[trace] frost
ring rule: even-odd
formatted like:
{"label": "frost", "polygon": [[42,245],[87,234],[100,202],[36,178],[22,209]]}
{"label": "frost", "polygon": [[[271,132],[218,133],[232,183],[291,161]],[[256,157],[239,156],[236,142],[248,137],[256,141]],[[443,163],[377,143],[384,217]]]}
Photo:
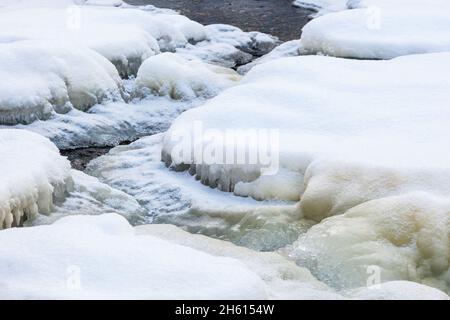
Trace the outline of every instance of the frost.
{"label": "frost", "polygon": [[72,190],[72,179],[70,173],[70,164],[66,159],[60,156],[57,148],[48,140],[36,134],[19,130],[0,130],[0,173],[1,177],[0,184],[0,229],[23,225],[24,221],[32,219],[39,214],[48,214],[54,210],[54,203],[63,200],[67,192]]}

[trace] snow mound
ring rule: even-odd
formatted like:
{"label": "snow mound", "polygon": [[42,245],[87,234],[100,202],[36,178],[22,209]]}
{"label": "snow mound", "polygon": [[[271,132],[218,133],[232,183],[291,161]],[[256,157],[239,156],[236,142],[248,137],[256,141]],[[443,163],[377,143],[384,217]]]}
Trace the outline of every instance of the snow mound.
{"label": "snow mound", "polygon": [[0,229],[15,226],[21,226],[24,221],[35,217],[38,213],[48,214],[54,209],[54,202],[63,199],[72,186],[72,181],[70,173],[70,164],[66,159],[60,156],[59,151],[50,141],[38,135],[26,131],[5,129],[0,131],[0,174],[1,178],[0,183]]}
{"label": "snow mound", "polygon": [[[36,43],[32,40],[8,43],[0,43],[0,77],[5,80],[0,88],[0,124],[30,123],[38,119],[48,119],[53,112],[65,113],[74,108],[84,111],[96,104],[109,100],[122,100],[120,77],[112,64],[97,53],[89,49],[75,48],[59,48],[47,43]],[[27,82],[26,86],[22,85],[25,78]]]}
{"label": "snow mound", "polygon": [[188,60],[177,54],[171,53],[163,53],[146,60],[139,70],[136,80],[137,85],[143,88],[148,88],[153,92],[163,96],[169,96],[174,99],[181,100],[186,100],[201,96],[208,97],[215,95],[223,89],[232,85],[241,78],[233,69],[226,68],[204,63],[196,60]]}
{"label": "snow mound", "polygon": [[382,281],[405,280],[418,282],[450,292],[450,217],[448,210],[449,202],[448,198],[439,198],[418,192],[397,196],[385,197],[365,202],[350,209],[343,214],[332,217],[311,228],[294,246],[294,251],[290,254],[299,260],[302,265],[308,265],[316,276],[334,286],[341,288],[352,288],[366,284],[369,266],[377,266]]}
{"label": "snow mound", "polygon": [[[265,175],[259,183],[238,187],[239,194],[254,196],[259,199],[267,199],[278,193],[280,199],[299,200],[303,193],[302,180],[309,165],[315,160],[327,158],[363,164],[363,168],[380,167],[386,166],[396,168],[402,166],[442,168],[444,172],[449,154],[444,151],[448,134],[447,125],[443,117],[436,118],[435,114],[446,115],[450,83],[445,71],[450,69],[448,53],[402,57],[389,61],[362,61],[313,56],[280,59],[257,66],[236,86],[225,91],[201,107],[185,112],[173,124],[164,139],[163,160],[174,167],[190,166],[203,182],[226,191],[233,191],[239,182],[252,182],[261,175],[261,164],[237,164],[210,162],[204,157],[196,158],[200,149],[206,156],[212,145],[228,150],[236,148],[236,140],[225,141],[206,139],[203,135],[218,131],[223,134],[229,130],[248,129],[273,129],[278,131],[278,137],[274,143],[272,162],[279,167],[278,174]],[[180,152],[179,135],[181,131],[192,139],[191,148]],[[270,194],[256,194],[261,184],[269,187]],[[199,126],[201,133],[193,136]],[[278,181],[274,185],[269,181]],[[252,150],[247,148],[244,153]]]}
{"label": "snow mound", "polygon": [[350,1],[348,6],[355,9],[326,14],[311,21],[303,28],[302,43],[307,54],[315,54],[319,53],[332,56],[365,59],[389,59],[403,55],[450,51],[450,5],[448,1],[440,0],[429,1],[425,4],[422,0],[404,1],[367,0],[365,1]]}
{"label": "snow mound", "polygon": [[98,216],[75,216],[64,218],[51,225],[7,230],[0,232],[0,242],[9,244],[0,248],[2,259],[0,263],[0,298],[5,299],[241,299],[265,299],[267,296],[264,282],[245,265],[234,259],[213,256],[187,247],[171,243],[153,236],[136,235],[134,230],[123,217],[113,214]]}
{"label": "snow mound", "polygon": [[[306,234],[311,240],[312,256],[319,255],[318,265],[326,269],[320,277],[321,269],[313,274],[336,286],[353,287],[364,285],[367,278],[366,269],[367,263],[377,265],[386,273],[384,281],[404,279],[424,283],[448,291],[449,217],[444,205],[450,198],[450,154],[446,151],[449,137],[447,120],[450,82],[446,75],[450,72],[450,55],[445,53],[401,57],[385,61],[364,61],[315,56],[285,58],[259,65],[252,69],[238,85],[225,91],[201,107],[185,112],[174,123],[164,138],[162,159],[174,169],[189,169],[204,184],[243,196],[250,196],[260,200],[277,199],[298,201],[298,216],[320,223]],[[268,173],[252,163],[236,164],[208,162],[198,150],[208,155],[208,150],[234,150],[236,141],[208,140],[202,135],[210,130],[221,133],[242,128],[278,129],[278,139],[274,143],[278,151],[272,159],[279,169]],[[180,140],[176,138],[181,131],[192,140],[190,148],[180,153]],[[425,200],[417,196],[383,206],[392,197],[402,197],[412,193],[424,194]],[[362,218],[357,221],[339,215],[360,208]],[[411,275],[407,272],[409,263],[413,265]],[[335,268],[340,263],[347,267]],[[370,201],[381,201],[377,205]],[[265,145],[257,145],[260,150]]]}
{"label": "snow mound", "polygon": [[172,50],[184,46],[190,42],[198,42],[206,39],[206,32],[203,26],[183,16],[164,12],[144,10],[135,7],[125,6],[119,8],[106,6],[64,6],[53,4],[49,7],[38,6],[29,8],[18,5],[13,5],[0,10],[0,43],[2,39],[33,40],[41,41],[45,40],[57,43],[59,47],[65,47],[69,45],[73,47],[88,47],[100,53],[114,64],[123,78],[136,75],[140,65],[145,59],[162,51]]}

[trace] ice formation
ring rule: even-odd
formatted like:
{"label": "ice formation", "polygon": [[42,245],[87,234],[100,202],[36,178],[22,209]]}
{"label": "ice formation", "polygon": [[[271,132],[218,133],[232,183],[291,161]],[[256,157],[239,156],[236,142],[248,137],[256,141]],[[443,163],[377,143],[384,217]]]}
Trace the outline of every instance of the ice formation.
{"label": "ice formation", "polygon": [[0,189],[0,229],[23,225],[24,221],[34,218],[38,213],[48,214],[53,210],[55,201],[61,201],[72,188],[72,179],[70,173],[70,165],[68,161],[59,155],[59,151],[50,141],[36,134],[25,131],[0,129],[0,168],[1,172]]}
{"label": "ice formation", "polygon": [[9,244],[0,248],[1,261],[0,266],[0,298],[7,299],[173,299],[265,299],[267,296],[264,282],[245,265],[234,259],[213,256],[187,247],[170,243],[153,236],[136,235],[134,230],[123,217],[113,214],[98,216],[75,216],[63,218],[51,225],[5,230],[0,232],[0,242]]}
{"label": "ice formation", "polygon": [[[38,119],[48,119],[53,112],[65,113],[74,108],[84,111],[97,104],[107,100],[122,100],[122,92],[120,78],[116,70],[112,64],[97,53],[87,48],[64,48],[56,47],[50,43],[37,43],[33,41],[19,41],[8,43],[0,43],[0,77],[8,80],[3,82],[0,88],[0,123],[5,124],[30,123]],[[27,82],[25,86],[23,84],[24,78]]]}
{"label": "ice formation", "polygon": [[427,1],[426,6],[422,0],[407,1],[365,0],[359,1],[348,1],[348,6],[353,9],[323,15],[311,21],[303,28],[302,43],[306,53],[311,54],[321,53],[327,55],[342,57],[365,59],[389,59],[403,55],[424,53],[443,52],[450,50],[450,3],[445,0],[437,0]]}
{"label": "ice formation", "polygon": [[49,8],[40,6],[28,8],[11,6],[0,11],[0,38],[22,40],[27,39],[39,41],[45,40],[57,43],[59,47],[71,46],[86,47],[93,49],[108,59],[116,66],[122,77],[127,77],[136,74],[141,63],[147,58],[164,50],[173,50],[178,47],[186,45],[189,41],[196,42],[206,39],[206,33],[203,26],[181,15],[155,11],[147,11],[132,7],[119,8],[99,6],[76,6],[62,7],[53,3]]}
{"label": "ice formation", "polygon": [[179,100],[188,100],[199,96],[210,97],[216,94],[225,88],[231,86],[241,78],[234,70],[201,62],[197,60],[188,60],[177,54],[173,53],[163,53],[146,60],[139,70],[136,81],[138,87],[150,89],[154,93],[164,96],[169,96],[174,99]]}
{"label": "ice formation", "polygon": [[[355,275],[365,276],[365,252],[375,252],[367,257],[368,263],[377,264],[384,270],[395,270],[395,274],[386,271],[386,280],[403,279],[425,283],[448,291],[449,216],[441,203],[450,197],[448,163],[450,155],[446,150],[448,135],[446,119],[450,82],[446,74],[450,72],[449,53],[404,56],[388,61],[361,61],[316,56],[285,58],[259,65],[252,69],[238,85],[225,91],[201,107],[185,112],[174,123],[164,138],[163,159],[176,169],[189,167],[203,183],[245,196],[251,196],[257,199],[278,199],[298,201],[299,216],[322,223],[308,231],[311,248],[301,242],[300,249],[315,253],[323,251],[323,257],[318,264],[323,266],[315,275],[321,274],[334,285],[346,287],[344,280],[353,281],[349,287],[360,286],[362,279]],[[192,146],[197,147],[206,141],[193,135],[196,122],[201,122],[204,132],[211,128],[224,132],[228,129],[250,128],[274,128],[279,130],[279,171],[275,174],[261,174],[259,166],[198,163],[194,152],[189,153],[192,158],[171,152],[177,143],[170,134],[179,131],[188,132],[194,140]],[[345,218],[351,212],[360,212],[361,220]],[[349,268],[342,268],[343,275],[333,268],[339,263],[345,264]],[[424,194],[425,200],[418,196],[400,200],[412,193]],[[414,261],[412,276],[404,271]],[[360,224],[365,232],[353,231],[356,224]],[[325,234],[330,240],[330,251],[323,249],[328,242]],[[350,243],[361,244],[362,248],[344,245]],[[328,231],[336,222],[336,232]],[[330,257],[334,249],[340,253]],[[410,256],[399,258],[406,251]]]}

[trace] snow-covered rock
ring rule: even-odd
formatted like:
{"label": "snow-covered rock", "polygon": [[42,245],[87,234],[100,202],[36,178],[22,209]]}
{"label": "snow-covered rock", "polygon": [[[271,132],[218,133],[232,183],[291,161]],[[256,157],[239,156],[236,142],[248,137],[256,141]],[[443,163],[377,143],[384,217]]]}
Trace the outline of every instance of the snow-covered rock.
{"label": "snow-covered rock", "polygon": [[[448,291],[448,250],[450,243],[450,228],[447,204],[450,199],[450,154],[446,148],[449,135],[447,122],[450,82],[447,75],[450,70],[449,53],[404,56],[388,61],[350,60],[317,56],[305,56],[280,59],[257,66],[248,73],[238,85],[225,91],[201,107],[185,112],[174,123],[164,138],[163,160],[176,169],[190,168],[203,183],[240,195],[262,199],[281,199],[298,201],[298,216],[320,223],[307,232],[318,249],[312,253],[323,252],[324,256],[317,264],[325,268],[325,260],[330,259],[330,269],[322,277],[337,286],[346,281],[353,287],[365,284],[367,263],[378,265],[384,270],[394,270],[385,274],[385,281],[403,279],[425,283]],[[208,162],[209,150],[234,150],[236,141],[206,140],[203,134],[213,129],[215,134],[243,128],[277,129],[279,139],[273,142],[278,152],[272,159],[278,166],[278,171],[261,172],[262,165]],[[184,131],[191,140],[190,149],[180,149],[180,141],[174,138]],[[360,220],[347,218],[350,212],[356,212],[361,216]],[[412,275],[405,271],[414,260]],[[404,197],[413,192],[425,195],[419,196]],[[335,268],[340,262],[349,268]],[[334,251],[337,257],[333,260],[329,257]],[[405,251],[409,257],[401,257]],[[260,150],[265,146],[256,144]],[[243,153],[253,150],[249,147]]]}
{"label": "snow-covered rock", "polygon": [[9,244],[0,247],[0,298],[5,299],[263,299],[267,298],[265,283],[258,276],[242,263],[234,259],[213,256],[184,246],[174,244],[153,236],[136,235],[134,230],[123,217],[113,214],[98,216],[73,216],[62,219],[51,225],[28,228],[9,229],[0,232],[0,242]]}
{"label": "snow-covered rock", "polygon": [[38,213],[49,214],[54,208],[54,202],[63,200],[67,192],[72,189],[72,181],[69,162],[59,154],[59,150],[47,139],[36,134],[20,130],[0,130],[0,229],[15,226],[20,226],[26,220],[34,218]]}
{"label": "snow-covered rock", "polygon": [[163,50],[172,50],[185,45],[189,42],[198,42],[206,39],[206,32],[203,26],[181,15],[155,11],[148,11],[137,8],[126,6],[119,8],[104,6],[64,6],[52,3],[50,7],[10,5],[0,10],[0,43],[4,38],[9,42],[27,39],[41,41],[45,40],[57,43],[59,47],[73,46],[91,48],[104,56],[116,66],[122,77],[135,75],[141,63],[147,58]]}
{"label": "snow-covered rock", "polygon": [[181,100],[186,100],[201,96],[206,97],[210,97],[218,93],[225,88],[234,84],[241,78],[234,70],[201,62],[197,60],[188,60],[180,55],[173,53],[164,53],[150,58],[145,61],[139,70],[136,81],[138,87],[150,89],[154,93],[165,96],[169,96],[174,99]]}
{"label": "snow-covered rock", "polygon": [[281,44],[265,55],[259,58],[258,58],[251,62],[241,66],[237,69],[240,74],[244,74],[251,70],[254,66],[271,61],[277,59],[287,57],[296,56],[300,55],[301,49],[301,40],[292,40]]}
{"label": "snow-covered rock", "polygon": [[38,119],[48,119],[53,112],[65,113],[74,108],[84,111],[97,104],[107,100],[122,100],[122,92],[120,78],[116,70],[112,64],[97,53],[87,48],[67,48],[56,47],[49,43],[37,43],[33,41],[20,41],[8,43],[0,43],[0,77],[5,80],[0,87],[0,124],[30,123]]}
{"label": "snow-covered rock", "polygon": [[[164,139],[163,158],[170,164],[207,165],[202,171],[197,172],[207,184],[220,187],[225,190],[233,190],[236,183],[260,176],[260,166],[228,166],[218,163],[221,170],[217,171],[214,165],[209,172],[206,156],[196,161],[194,147],[205,150],[209,142],[201,135],[212,129],[225,133],[227,129],[233,130],[247,128],[278,130],[280,143],[277,157],[273,159],[274,164],[279,160],[279,167],[302,176],[313,160],[324,157],[382,165],[393,165],[396,169],[400,165],[418,164],[433,167],[445,164],[444,159],[447,155],[444,148],[447,132],[445,119],[434,115],[445,115],[450,83],[444,71],[450,67],[447,53],[404,57],[388,61],[357,61],[316,56],[285,58],[257,66],[236,86],[227,90],[201,107],[185,112],[174,123]],[[193,140],[187,152],[179,153],[180,146],[174,135],[184,131]],[[300,178],[292,180],[300,182],[291,186],[298,194],[297,201],[302,194]],[[193,136],[196,124],[202,125],[200,135]],[[222,143],[222,147],[234,147],[235,140]],[[277,179],[277,175],[270,175],[264,178],[268,180]],[[278,192],[275,185],[271,189],[272,194]],[[423,90],[425,77],[427,81],[427,90]],[[280,189],[279,198],[286,198]],[[280,170],[280,174],[288,177],[285,171]],[[247,188],[248,195],[252,195],[251,188]],[[291,179],[279,179],[286,182]],[[257,198],[267,198],[262,195]]]}
{"label": "snow-covered rock", "polygon": [[306,54],[314,54],[319,53],[333,56],[364,59],[389,59],[403,55],[450,51],[450,2],[443,0],[434,0],[425,2],[421,0],[401,1],[372,0],[349,1],[348,6],[353,9],[328,14],[315,18],[303,28],[302,43]]}

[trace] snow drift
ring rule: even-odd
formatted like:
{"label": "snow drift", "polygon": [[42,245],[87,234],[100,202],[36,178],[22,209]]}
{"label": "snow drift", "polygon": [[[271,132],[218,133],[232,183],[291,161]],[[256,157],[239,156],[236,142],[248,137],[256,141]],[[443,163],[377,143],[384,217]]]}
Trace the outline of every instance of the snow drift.
{"label": "snow drift", "polygon": [[60,156],[59,151],[50,141],[36,134],[19,130],[0,130],[0,182],[0,229],[15,226],[20,226],[24,221],[35,217],[38,213],[47,214],[51,212],[55,201],[61,201],[72,186],[72,179],[70,173],[70,164],[66,159]]}
{"label": "snow drift", "polygon": [[332,56],[365,59],[389,59],[403,55],[450,51],[450,5],[448,1],[442,0],[423,1],[419,0],[406,1],[366,0],[358,1],[348,1],[348,7],[353,9],[328,14],[318,17],[310,22],[303,28],[302,41],[305,54],[315,54],[319,53]]}

